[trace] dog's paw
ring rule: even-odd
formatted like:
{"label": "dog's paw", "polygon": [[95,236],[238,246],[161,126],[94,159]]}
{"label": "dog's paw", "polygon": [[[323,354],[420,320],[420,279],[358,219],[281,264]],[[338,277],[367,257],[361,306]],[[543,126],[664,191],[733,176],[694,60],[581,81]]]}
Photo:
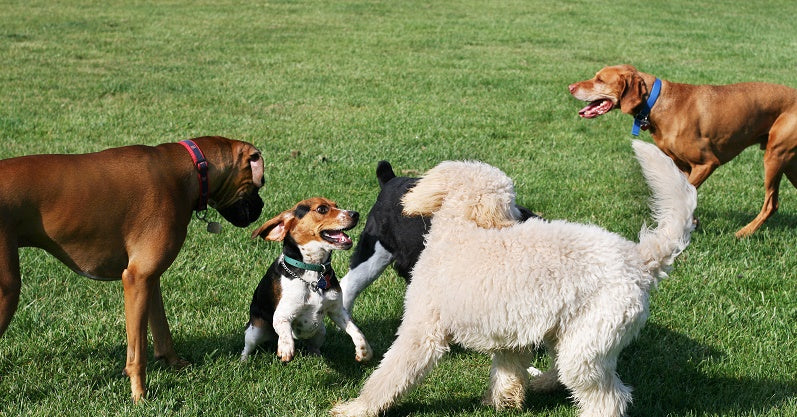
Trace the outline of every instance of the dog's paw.
{"label": "dog's paw", "polygon": [[563,386],[559,380],[557,372],[551,370],[543,372],[533,367],[527,368],[531,378],[529,386],[532,391],[542,393],[556,391],[562,388]]}
{"label": "dog's paw", "polygon": [[337,417],[371,417],[376,416],[377,412],[371,412],[368,408],[366,404],[357,399],[350,401],[336,404],[330,411],[330,415]]}
{"label": "dog's paw", "polygon": [[282,362],[288,362],[292,360],[294,356],[294,344],[293,339],[285,340],[281,337],[278,343],[277,355]]}
{"label": "dog's paw", "polygon": [[366,362],[372,359],[373,355],[372,349],[368,343],[363,343],[365,344],[356,347],[356,352],[355,357],[356,361],[361,362]]}
{"label": "dog's paw", "polygon": [[168,362],[168,364],[172,369],[177,371],[182,370],[191,366],[191,362],[181,358],[177,358],[177,360],[170,362]]}
{"label": "dog's paw", "polygon": [[181,370],[187,368],[192,364],[186,360],[175,355],[170,355],[168,356],[164,355],[161,356],[156,356],[156,360],[165,362],[168,366],[174,370]]}

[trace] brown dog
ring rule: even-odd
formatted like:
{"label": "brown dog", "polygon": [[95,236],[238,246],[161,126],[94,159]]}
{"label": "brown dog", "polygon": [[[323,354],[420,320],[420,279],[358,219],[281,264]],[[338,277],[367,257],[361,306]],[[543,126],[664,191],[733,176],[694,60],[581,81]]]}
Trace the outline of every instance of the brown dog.
{"label": "brown dog", "polygon": [[653,105],[647,108],[651,96],[655,97],[654,84],[657,79],[652,75],[640,72],[630,65],[604,67],[591,79],[574,83],[569,86],[570,93],[579,100],[591,102],[578,113],[585,118],[597,117],[619,107],[623,113],[633,115],[642,129],[649,128],[656,145],[674,160],[677,165],[688,177],[690,183],[697,187],[719,166],[731,160],[747,147],[757,144],[764,150],[765,186],[765,199],[761,211],[756,218],[736,233],[736,237],[744,237],[753,233],[777,210],[779,185],[783,174],[797,187],[797,90],[786,86],[764,83],[742,83],[722,86],[681,84],[660,80],[660,91]]}
{"label": "brown dog", "polygon": [[180,143],[169,143],[156,146],[127,146],[83,155],[37,155],[0,160],[0,309],[0,336],[4,333],[17,307],[21,287],[18,247],[35,247],[44,249],[79,274],[101,280],[123,280],[128,349],[125,371],[130,378],[133,399],[137,401],[145,394],[147,323],[151,326],[155,356],[164,359],[173,367],[187,364],[175,352],[161,297],[160,277],[175,259],[184,241],[192,213],[209,205],[237,227],[246,226],[258,218],[264,205],[257,191],[263,184],[263,162],[259,151],[251,144],[219,137],[202,137]]}

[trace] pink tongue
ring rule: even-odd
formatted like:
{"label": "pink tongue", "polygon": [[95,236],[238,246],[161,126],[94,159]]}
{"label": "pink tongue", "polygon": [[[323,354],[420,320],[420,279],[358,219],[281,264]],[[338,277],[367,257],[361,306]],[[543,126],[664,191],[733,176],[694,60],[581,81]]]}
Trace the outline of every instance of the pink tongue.
{"label": "pink tongue", "polygon": [[338,243],[351,243],[351,240],[348,235],[341,231],[329,231],[325,233],[328,237],[334,240]]}
{"label": "pink tongue", "polygon": [[613,106],[610,100],[605,99],[592,102],[585,107],[579,111],[579,115],[584,118],[593,118],[601,115],[606,113],[611,110]]}

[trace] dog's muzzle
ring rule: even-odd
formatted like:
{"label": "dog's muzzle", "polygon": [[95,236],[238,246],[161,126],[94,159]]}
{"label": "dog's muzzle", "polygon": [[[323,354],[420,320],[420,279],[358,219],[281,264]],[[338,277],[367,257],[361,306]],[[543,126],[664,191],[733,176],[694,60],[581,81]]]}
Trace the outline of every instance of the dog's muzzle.
{"label": "dog's muzzle", "polygon": [[238,227],[246,227],[254,221],[258,219],[262,211],[264,204],[256,189],[249,194],[238,200],[234,203],[224,208],[217,208],[217,211],[227,220],[232,224]]}

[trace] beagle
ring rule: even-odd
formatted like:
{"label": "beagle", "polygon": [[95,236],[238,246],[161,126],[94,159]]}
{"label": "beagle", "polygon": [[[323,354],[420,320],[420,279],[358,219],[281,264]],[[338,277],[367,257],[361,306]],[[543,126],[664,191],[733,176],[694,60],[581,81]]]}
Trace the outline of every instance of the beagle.
{"label": "beagle", "polygon": [[307,340],[308,351],[318,355],[326,333],[324,316],[328,315],[338,327],[348,333],[355,345],[355,360],[366,361],[372,358],[372,351],[363,334],[353,322],[342,304],[340,284],[331,266],[331,255],[333,250],[349,250],[353,243],[345,231],[355,227],[359,219],[358,212],[339,209],[335,202],[321,197],[316,197],[301,201],[292,208],[269,220],[252,233],[252,239],[259,236],[266,240],[283,242],[283,251],[271,265],[255,290],[250,307],[250,318],[245,331],[245,346],[240,358],[244,362],[258,345],[267,340],[277,340],[277,355],[284,363],[292,360],[295,353],[294,339]]}

